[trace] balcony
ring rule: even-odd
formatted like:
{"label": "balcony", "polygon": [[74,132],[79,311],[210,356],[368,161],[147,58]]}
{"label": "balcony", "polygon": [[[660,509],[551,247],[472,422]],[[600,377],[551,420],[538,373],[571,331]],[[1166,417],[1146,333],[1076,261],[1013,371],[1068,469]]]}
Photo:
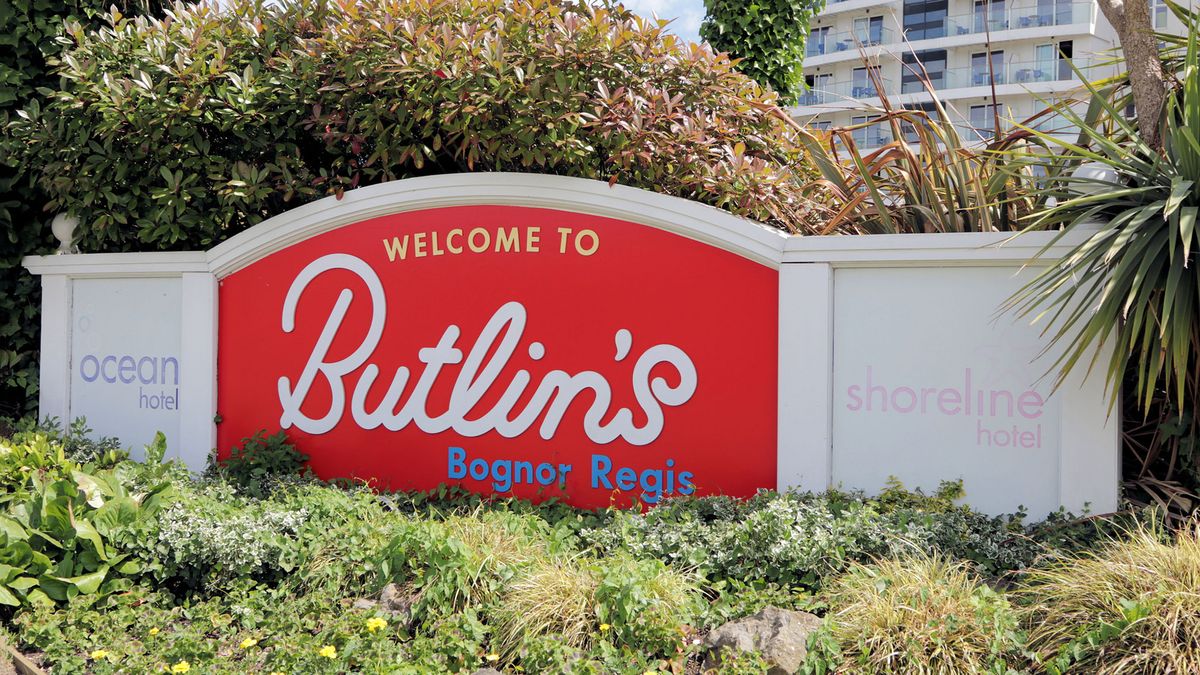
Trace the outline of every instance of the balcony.
{"label": "balcony", "polygon": [[986,65],[969,67],[947,69],[940,80],[934,79],[935,89],[951,89],[1010,84],[1026,84],[1074,80],[1078,77],[1071,64],[1083,72],[1085,77],[1094,64],[1084,58],[1072,61],[1059,58],[1034,61],[1010,61],[1000,64],[991,71]]}
{"label": "balcony", "polygon": [[[798,102],[798,106],[812,106],[830,104],[844,104],[848,101],[855,99],[864,99],[877,97],[879,93],[874,83],[869,80],[865,81],[844,81],[825,84],[818,84],[800,96]],[[894,91],[894,81],[887,79],[883,79],[884,92]]]}
{"label": "balcony", "polygon": [[892,141],[891,129],[885,124],[872,124],[874,125],[852,130],[851,136],[857,148],[861,150],[878,148]]}
{"label": "balcony", "polygon": [[894,30],[880,26],[864,30],[844,31],[835,33],[831,32],[814,32],[810,34],[806,47],[806,57],[813,57],[840,52],[852,52],[862,47],[868,47],[881,44],[888,44],[896,41],[896,34]]}
{"label": "balcony", "polygon": [[1066,25],[1091,22],[1094,3],[1078,2],[1054,7],[1039,7],[1035,5],[1014,6],[987,12],[979,11],[972,13],[947,17],[944,21],[944,36],[926,34],[926,39],[937,37],[991,33],[1007,30]]}

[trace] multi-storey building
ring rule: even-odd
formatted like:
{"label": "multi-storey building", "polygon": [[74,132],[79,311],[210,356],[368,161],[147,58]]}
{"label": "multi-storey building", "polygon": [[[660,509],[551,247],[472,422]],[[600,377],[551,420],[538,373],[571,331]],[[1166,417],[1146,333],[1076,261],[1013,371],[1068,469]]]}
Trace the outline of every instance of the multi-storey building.
{"label": "multi-storey building", "polygon": [[[829,0],[825,10],[812,22],[804,67],[807,89],[792,112],[798,119],[820,128],[851,125],[869,119],[871,109],[880,106],[878,81],[892,106],[931,109],[932,98],[923,79],[931,83],[953,121],[968,138],[990,137],[998,116],[1001,124],[1026,119],[1047,107],[1045,102],[1080,92],[1079,70],[1092,79],[1113,74],[1118,37],[1093,0]],[[1160,0],[1150,0],[1154,26],[1160,31],[1182,33],[1182,24]],[[855,131],[856,144],[862,149],[877,147],[891,140],[887,125],[877,125]],[[878,69],[874,78],[869,69]]]}

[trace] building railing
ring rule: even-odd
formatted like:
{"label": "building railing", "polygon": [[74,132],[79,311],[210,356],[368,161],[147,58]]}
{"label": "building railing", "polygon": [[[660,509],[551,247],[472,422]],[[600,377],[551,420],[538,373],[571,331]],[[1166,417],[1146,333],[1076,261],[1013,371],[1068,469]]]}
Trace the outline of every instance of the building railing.
{"label": "building railing", "polygon": [[876,26],[865,29],[838,32],[826,31],[815,31],[810,33],[806,46],[806,56],[811,57],[840,52],[855,51],[861,47],[866,47],[882,44],[888,44],[896,41],[896,33],[893,29],[880,26]]}
{"label": "building railing", "polygon": [[[1079,79],[1075,69],[1082,71],[1085,77],[1097,65],[1086,59],[1068,60],[1064,58],[1052,58],[1043,60],[1021,61],[1007,61],[989,68],[986,64],[968,67],[946,69],[937,89],[950,89],[1009,84],[1028,84],[1041,82],[1065,81]],[[939,82],[935,79],[935,85]]]}
{"label": "building railing", "polygon": [[[1008,61],[994,65],[991,70],[987,65],[954,68],[926,73],[935,90],[944,90],[990,86],[993,81],[997,85],[1078,80],[1077,68],[1084,76],[1094,78],[1089,72],[1104,65],[1100,62],[1084,59],[1068,60],[1063,58],[1040,60]],[[846,104],[849,100],[874,98],[880,96],[875,84],[870,78],[819,83],[801,95],[796,103],[801,106],[812,106],[828,104]],[[903,82],[900,89],[895,88],[895,79],[882,78],[884,94],[900,93],[905,94],[925,92],[926,88],[923,82],[913,81]]]}
{"label": "building railing", "polygon": [[[843,81],[817,85],[802,94],[796,103],[801,106],[808,106],[838,103],[843,104],[852,99],[865,99],[879,97],[879,92],[874,82],[869,79],[856,81]],[[894,91],[894,81],[890,79],[882,79],[883,89],[885,93]]]}
{"label": "building railing", "polygon": [[1039,5],[1026,3],[1001,7],[994,5],[988,9],[980,8],[973,12],[951,16],[944,19],[941,25],[924,29],[918,32],[911,31],[906,35],[910,41],[933,39],[945,37],[999,32],[1007,30],[1051,26],[1058,26],[1092,22],[1094,18],[1095,4],[1090,2],[1072,2]]}

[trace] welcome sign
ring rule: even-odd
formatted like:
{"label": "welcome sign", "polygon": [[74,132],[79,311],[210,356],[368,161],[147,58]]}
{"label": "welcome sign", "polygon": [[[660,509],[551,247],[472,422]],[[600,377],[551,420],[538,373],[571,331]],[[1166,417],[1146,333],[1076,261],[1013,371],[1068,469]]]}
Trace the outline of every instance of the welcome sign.
{"label": "welcome sign", "polygon": [[[320,474],[373,479],[380,487],[422,490],[455,481],[473,490],[529,497],[562,492],[578,505],[597,506],[689,494],[748,494],[775,481],[778,283],[775,270],[718,248],[636,223],[556,210],[507,206],[468,206],[414,211],[356,222],[277,251],[222,279],[219,292],[218,447],[226,449],[265,426],[286,430]],[[737,447],[740,461],[730,466],[729,449]]]}
{"label": "welcome sign", "polygon": [[1117,506],[1119,420],[1110,417],[1102,378],[1073,373],[1058,391],[1050,386],[1043,328],[997,312],[1004,299],[1073,243],[1063,239],[1031,263],[1053,235],[961,234],[798,238],[697,203],[601,182],[544,175],[464,174],[396,181],[311,203],[257,225],[206,252],[44,256],[25,260],[44,286],[40,414],[69,419],[86,413],[92,426],[136,446],[163,430],[172,453],[199,470],[215,447],[221,457],[256,431],[285,431],[323,478],[355,478],[384,489],[429,489],[447,483],[498,496],[557,497],[587,507],[649,503],[687,494],[749,496],[759,489],[880,489],[892,479],[929,491],[945,480],[962,480],[969,503],[992,514],[1026,508],[1037,518],[1059,507],[1105,511]]}

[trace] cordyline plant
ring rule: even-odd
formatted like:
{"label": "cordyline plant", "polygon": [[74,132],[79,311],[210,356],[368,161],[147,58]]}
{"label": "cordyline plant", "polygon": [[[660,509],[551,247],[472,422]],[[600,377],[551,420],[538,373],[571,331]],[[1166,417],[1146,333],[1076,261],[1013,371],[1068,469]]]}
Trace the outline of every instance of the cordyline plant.
{"label": "cordyline plant", "polygon": [[[1044,153],[1025,158],[1049,167],[1049,176],[1033,190],[1043,208],[1028,217],[1029,228],[1060,230],[1054,243],[1071,234],[1083,239],[1058,263],[1048,266],[1013,298],[1009,306],[1025,316],[1045,319],[1045,331],[1062,350],[1057,365],[1061,374],[1074,367],[1093,368],[1102,353],[1096,345],[1111,347],[1111,354],[1104,366],[1114,402],[1123,379],[1136,397],[1136,411],[1146,414],[1159,400],[1175,412],[1159,426],[1175,425],[1175,439],[1163,475],[1149,475],[1151,465],[1160,459],[1153,448],[1142,457],[1137,478],[1148,478],[1147,491],[1177,495],[1174,506],[1193,507],[1178,491],[1163,490],[1162,480],[1178,479],[1179,468],[1197,479],[1197,413],[1200,406],[1200,270],[1197,266],[1197,221],[1200,216],[1200,60],[1197,33],[1193,30],[1175,74],[1178,78],[1166,98],[1159,137],[1146,139],[1135,121],[1124,117],[1119,98],[1091,83],[1089,111],[1082,114],[1066,103],[1054,110],[1080,130],[1079,140],[1067,139],[1027,127],[1022,132],[1056,153],[1048,164]],[[1109,177],[1097,177],[1097,169],[1109,171]]]}
{"label": "cordyline plant", "polygon": [[238,0],[220,4],[178,5],[161,20],[111,16],[110,27],[92,33],[72,25],[58,71],[67,85],[44,106],[27,109],[12,131],[51,197],[48,210],[72,212],[81,219],[84,249],[205,247],[273,215],[314,199],[362,186],[406,177],[464,171],[529,171],[602,179],[698,200],[793,232],[810,232],[820,220],[802,188],[812,175],[797,133],[771,94],[734,69],[728,59],[665,33],[663,23],[646,21],[622,9],[538,0],[305,0],[267,5],[259,0]]}
{"label": "cordyline plant", "polygon": [[[862,123],[833,129],[828,135],[808,133],[802,134],[812,162],[821,176],[809,186],[813,197],[828,205],[831,213],[825,225],[827,232],[846,231],[867,234],[1016,231],[1022,227],[1021,219],[1031,211],[1034,202],[1026,189],[1033,174],[1027,169],[1014,171],[1009,156],[999,150],[1011,149],[1016,141],[1009,135],[997,135],[982,144],[975,132],[967,132],[953,123],[935,87],[919,64],[912,67],[932,99],[933,113],[896,106],[890,100],[877,66],[865,63],[881,102],[878,107],[862,109],[869,119]],[[861,152],[855,140],[856,130],[881,128],[890,131],[891,141],[868,153]]]}

